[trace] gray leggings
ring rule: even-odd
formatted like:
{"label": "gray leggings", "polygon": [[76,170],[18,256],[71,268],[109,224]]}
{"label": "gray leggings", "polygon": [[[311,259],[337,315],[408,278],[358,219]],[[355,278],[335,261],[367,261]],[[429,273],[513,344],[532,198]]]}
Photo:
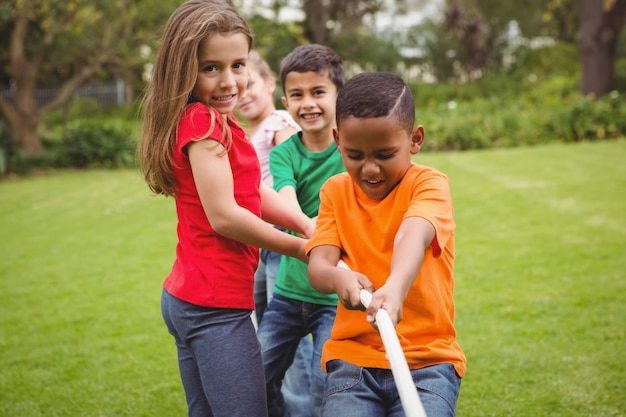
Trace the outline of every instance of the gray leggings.
{"label": "gray leggings", "polygon": [[178,352],[179,368],[185,393],[190,417],[267,417],[267,407],[264,372],[259,344],[251,318],[251,311],[242,309],[207,308],[188,303],[173,296],[164,290],[162,296],[161,305],[163,317],[170,333],[174,336]]}

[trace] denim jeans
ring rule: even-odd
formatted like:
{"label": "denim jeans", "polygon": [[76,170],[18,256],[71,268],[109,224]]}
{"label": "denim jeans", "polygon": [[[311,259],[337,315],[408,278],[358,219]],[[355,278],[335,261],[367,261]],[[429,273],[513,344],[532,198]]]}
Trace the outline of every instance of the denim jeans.
{"label": "denim jeans", "polygon": [[311,369],[311,415],[316,417],[320,416],[323,397],[325,375],[321,367],[321,354],[323,346],[330,336],[336,313],[336,306],[321,305],[298,301],[280,295],[275,293],[266,310],[257,333],[261,345],[267,390],[269,416],[285,416],[284,401],[281,391],[281,386],[285,373],[292,363],[301,339],[308,334],[312,334],[313,354],[310,359]]}
{"label": "denim jeans", "polygon": [[[311,393],[311,359],[313,352],[313,345],[310,337],[306,336],[301,339],[292,364],[286,372],[281,389],[284,400],[284,410],[285,416],[311,417],[310,411]],[[259,265],[255,274],[254,294],[256,319],[260,322],[264,314],[267,305],[272,299],[281,258],[280,254],[266,250],[261,250]]]}
{"label": "denim jeans", "polygon": [[273,295],[274,285],[275,285],[281,258],[280,254],[266,250],[261,250],[259,262],[254,278],[254,290],[255,310],[257,322],[261,321],[266,308]]}
{"label": "denim jeans", "polygon": [[[327,417],[345,417],[349,416],[370,417],[384,416],[391,417],[401,417],[405,416],[391,370],[371,368],[362,368],[341,360],[332,360],[327,365],[328,374],[322,416]],[[457,374],[452,364],[439,364],[416,370],[412,370],[411,374],[418,390],[418,394],[428,417],[454,417],[456,412],[456,404],[460,389],[461,379]]]}
{"label": "denim jeans", "polygon": [[284,399],[284,417],[312,417],[311,408],[311,365],[313,354],[313,342],[309,334],[300,340],[293,362],[286,372],[282,382],[281,393]]}
{"label": "denim jeans", "polygon": [[208,308],[190,304],[175,297],[163,290],[161,302],[162,314],[169,331],[174,337],[178,353],[179,369],[187,401],[189,417],[267,417],[266,398],[264,383],[264,374],[260,347],[250,315],[251,310]]}

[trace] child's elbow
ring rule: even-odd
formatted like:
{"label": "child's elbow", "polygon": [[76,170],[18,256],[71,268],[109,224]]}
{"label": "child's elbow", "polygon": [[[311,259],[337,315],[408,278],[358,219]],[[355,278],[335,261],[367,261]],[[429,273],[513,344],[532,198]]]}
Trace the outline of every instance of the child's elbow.
{"label": "child's elbow", "polygon": [[315,290],[319,291],[318,286],[316,271],[315,267],[311,262],[312,260],[310,256],[309,259],[309,263],[307,268],[308,278],[310,284]]}
{"label": "child's elbow", "polygon": [[234,232],[236,229],[236,222],[233,221],[233,219],[227,216],[215,215],[208,219],[212,229],[218,234],[224,236],[229,237],[233,236]]}
{"label": "child's elbow", "polygon": [[319,273],[319,269],[316,265],[314,261],[312,265],[312,260],[310,257],[308,268],[308,276],[309,282],[312,288],[319,292],[323,294],[329,294],[334,292],[333,288],[329,284],[328,277],[324,278],[323,274]]}

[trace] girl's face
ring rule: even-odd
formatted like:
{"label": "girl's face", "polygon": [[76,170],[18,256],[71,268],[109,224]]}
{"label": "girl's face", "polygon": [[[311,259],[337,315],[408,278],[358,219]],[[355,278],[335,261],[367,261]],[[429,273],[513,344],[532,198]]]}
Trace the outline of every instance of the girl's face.
{"label": "girl's face", "polygon": [[192,92],[194,99],[215,108],[218,112],[225,114],[234,111],[240,98],[245,91],[248,80],[248,71],[246,66],[249,49],[248,41],[245,35],[240,33],[218,33],[211,36],[200,44],[198,52],[198,73],[195,85]]}
{"label": "girl's face", "polygon": [[264,120],[275,108],[273,100],[273,94],[275,90],[275,80],[272,78],[264,79],[260,74],[254,64],[248,65],[249,79],[245,95],[240,99],[237,109],[237,114],[245,119],[249,121],[254,120]]}

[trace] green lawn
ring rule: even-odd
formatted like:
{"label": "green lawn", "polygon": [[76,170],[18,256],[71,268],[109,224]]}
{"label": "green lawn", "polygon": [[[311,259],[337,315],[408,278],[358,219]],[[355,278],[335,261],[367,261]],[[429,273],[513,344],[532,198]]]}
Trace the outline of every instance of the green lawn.
{"label": "green lawn", "polygon": [[[457,219],[457,329],[468,358],[468,371],[462,387],[457,416],[626,416],[626,271],[626,141],[456,153],[418,154],[418,162],[432,165],[450,175]],[[175,214],[173,200],[152,196],[136,171],[69,172],[0,182],[0,417],[99,416],[185,416],[186,408],[177,370],[174,345],[161,320],[159,306],[161,283],[173,260],[175,240]]]}

